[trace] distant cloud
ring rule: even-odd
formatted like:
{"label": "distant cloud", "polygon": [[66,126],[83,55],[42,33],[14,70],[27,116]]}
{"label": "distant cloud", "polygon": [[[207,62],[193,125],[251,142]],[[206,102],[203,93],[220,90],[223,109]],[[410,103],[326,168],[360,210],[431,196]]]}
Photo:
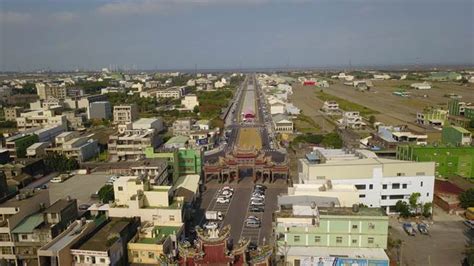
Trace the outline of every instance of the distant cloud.
{"label": "distant cloud", "polygon": [[79,15],[76,14],[71,12],[65,11],[63,12],[54,13],[50,16],[56,21],[61,22],[70,22],[79,18]]}
{"label": "distant cloud", "polygon": [[29,22],[32,18],[31,14],[27,13],[13,12],[14,11],[1,12],[0,10],[0,23],[13,24],[21,24]]}

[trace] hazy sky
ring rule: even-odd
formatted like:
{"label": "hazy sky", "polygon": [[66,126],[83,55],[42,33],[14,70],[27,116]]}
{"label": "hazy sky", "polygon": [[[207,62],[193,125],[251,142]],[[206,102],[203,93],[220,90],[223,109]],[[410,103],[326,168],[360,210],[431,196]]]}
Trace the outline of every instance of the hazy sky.
{"label": "hazy sky", "polygon": [[325,66],[348,65],[349,61],[354,65],[441,64],[474,64],[474,0],[206,0],[0,0],[0,70],[32,70],[42,68],[57,70],[68,70],[76,68],[99,68],[111,65],[135,65],[141,69],[194,68],[195,64],[200,68],[209,68],[305,66]]}

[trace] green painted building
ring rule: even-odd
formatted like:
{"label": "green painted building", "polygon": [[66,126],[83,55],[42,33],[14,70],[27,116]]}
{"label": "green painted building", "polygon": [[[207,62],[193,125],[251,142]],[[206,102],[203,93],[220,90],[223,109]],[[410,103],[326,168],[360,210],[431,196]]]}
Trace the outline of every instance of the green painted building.
{"label": "green painted building", "polygon": [[201,150],[197,149],[170,149],[156,150],[152,147],[148,147],[145,151],[145,158],[160,158],[167,159],[169,163],[173,170],[173,176],[175,180],[180,176],[185,175],[194,174],[201,175],[202,168],[203,162],[203,155]]}
{"label": "green painted building", "polygon": [[432,161],[436,163],[436,168],[435,173],[436,177],[443,177],[447,178],[456,175],[469,178],[474,178],[474,146],[460,146],[458,147],[449,145],[437,146],[424,146],[404,145],[400,145],[397,147],[396,158],[402,160],[416,161],[423,162]]}
{"label": "green painted building", "polygon": [[445,144],[453,146],[467,146],[471,145],[472,137],[472,133],[467,130],[461,127],[455,126],[445,126],[442,130],[442,142]]}
{"label": "green painted building", "polygon": [[471,120],[474,120],[474,106],[469,106],[471,107],[465,107],[464,112],[464,117],[465,117]]}
{"label": "green painted building", "polygon": [[453,115],[457,116],[461,115],[461,111],[459,99],[450,99],[448,102],[448,107],[449,115]]}
{"label": "green painted building", "polygon": [[417,123],[423,125],[437,125],[441,126],[445,124],[448,118],[448,111],[446,110],[430,107],[432,108],[425,108],[422,112],[418,112],[417,115]]}
{"label": "green painted building", "polygon": [[[308,210],[306,213],[299,208],[294,208],[286,209],[282,207],[276,214],[275,229],[276,237],[278,246],[296,247],[300,246],[354,248],[378,248],[387,249],[388,225],[388,217],[382,209],[362,207],[358,208],[328,207],[317,208],[314,210]],[[314,216],[311,212],[315,212]]]}
{"label": "green painted building", "polygon": [[27,135],[19,135],[8,138],[5,143],[6,149],[10,152],[10,156],[14,158],[22,158],[26,157],[26,149],[33,144],[39,141],[38,136],[34,134],[29,134]]}

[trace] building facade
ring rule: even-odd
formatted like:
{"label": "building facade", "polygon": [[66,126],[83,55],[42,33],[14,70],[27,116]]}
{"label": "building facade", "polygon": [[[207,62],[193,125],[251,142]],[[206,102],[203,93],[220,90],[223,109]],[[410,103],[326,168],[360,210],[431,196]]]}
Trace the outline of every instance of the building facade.
{"label": "building facade", "polygon": [[122,105],[114,106],[113,113],[114,124],[125,124],[134,122],[138,117],[138,109],[136,104],[133,104],[129,105]]}

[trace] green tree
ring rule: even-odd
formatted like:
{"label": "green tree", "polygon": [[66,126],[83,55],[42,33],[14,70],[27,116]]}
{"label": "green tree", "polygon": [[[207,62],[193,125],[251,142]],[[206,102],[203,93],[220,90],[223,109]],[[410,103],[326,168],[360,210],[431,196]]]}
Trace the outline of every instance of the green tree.
{"label": "green tree", "polygon": [[197,114],[199,113],[199,107],[200,106],[196,105],[193,110],[194,113]]}
{"label": "green tree", "polygon": [[333,132],[325,135],[321,143],[326,147],[338,148],[342,148],[343,144],[343,142],[339,135],[335,132]]}
{"label": "green tree", "polygon": [[461,207],[465,208],[474,207],[474,188],[470,188],[459,195],[459,198]]}
{"label": "green tree", "polygon": [[431,202],[427,202],[423,204],[423,208],[422,215],[427,218],[431,216],[432,204]]}
{"label": "green tree", "polygon": [[419,207],[418,201],[421,195],[420,193],[416,192],[414,193],[412,193],[409,198],[409,205],[412,211],[414,211],[417,215],[418,211],[418,205]]}
{"label": "green tree", "polygon": [[79,164],[78,161],[73,158],[67,158],[66,156],[57,154],[58,153],[53,153],[55,154],[50,154],[45,157],[44,160],[45,167],[48,171],[52,171],[65,172],[74,170],[79,168]]}
{"label": "green tree", "polygon": [[398,200],[395,206],[395,208],[396,212],[400,213],[400,216],[405,217],[405,218],[410,216],[411,214],[409,207],[409,205],[404,201]]}
{"label": "green tree", "polygon": [[474,119],[471,119],[470,124],[469,122],[469,127],[472,128],[474,128]]}
{"label": "green tree", "polygon": [[109,203],[107,202],[112,201],[116,198],[114,198],[114,194],[113,185],[104,185],[98,192],[99,197],[103,204],[104,203]]}

